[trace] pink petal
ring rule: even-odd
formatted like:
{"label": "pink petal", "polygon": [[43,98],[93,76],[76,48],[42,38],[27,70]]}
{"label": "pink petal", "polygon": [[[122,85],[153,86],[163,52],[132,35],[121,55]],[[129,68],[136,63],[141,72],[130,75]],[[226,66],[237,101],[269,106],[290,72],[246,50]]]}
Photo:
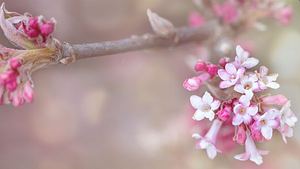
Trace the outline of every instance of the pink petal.
{"label": "pink petal", "polygon": [[259,60],[255,58],[249,58],[241,65],[247,68],[248,69],[255,67],[259,62]]}
{"label": "pink petal", "polygon": [[256,106],[250,106],[252,107],[248,107],[247,110],[247,114],[251,115],[252,116],[256,115],[258,111],[258,107]]}
{"label": "pink petal", "polygon": [[266,138],[264,139],[270,140],[272,137],[273,133],[273,129],[271,127],[267,126],[263,126],[261,129],[261,131],[262,135]]}
{"label": "pink petal", "polygon": [[225,66],[225,70],[230,74],[236,74],[237,71],[235,66],[231,63],[227,63]]}
{"label": "pink petal", "polygon": [[225,80],[225,81],[230,79],[230,74],[229,74],[223,69],[219,69],[218,72],[219,77],[223,80]]}
{"label": "pink petal", "polygon": [[249,159],[250,157],[251,156],[247,153],[242,153],[244,154],[239,154],[234,156],[234,158],[241,161],[245,161]]}
{"label": "pink petal", "polygon": [[243,121],[243,117],[239,115],[235,115],[233,119],[232,124],[236,126],[240,125]]}
{"label": "pink petal", "polygon": [[221,89],[229,88],[230,87],[234,85],[235,84],[229,81],[222,81],[219,86]]}
{"label": "pink petal", "polygon": [[234,86],[234,90],[239,93],[244,93],[245,89],[244,91],[243,85],[239,84],[237,84]]}
{"label": "pink petal", "polygon": [[262,100],[263,104],[270,105],[277,105],[282,106],[288,102],[288,100],[285,96],[281,95],[275,95],[271,96],[263,97]]}

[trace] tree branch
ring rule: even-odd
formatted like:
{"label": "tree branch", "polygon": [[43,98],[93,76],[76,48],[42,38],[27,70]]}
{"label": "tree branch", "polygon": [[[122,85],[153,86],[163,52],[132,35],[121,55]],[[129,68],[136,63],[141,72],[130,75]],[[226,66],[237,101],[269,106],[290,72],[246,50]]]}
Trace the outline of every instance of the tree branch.
{"label": "tree branch", "polygon": [[169,47],[191,42],[202,42],[213,36],[215,32],[216,23],[212,22],[198,28],[184,27],[175,29],[175,33],[174,36],[168,38],[155,34],[146,34],[139,36],[133,36],[129,38],[113,41],[107,41],[96,43],[76,44],[72,44],[64,43],[62,46],[62,59],[76,57],[77,60],[82,59],[100,56],[117,54],[120,53],[140,50],[153,48],[158,47]]}

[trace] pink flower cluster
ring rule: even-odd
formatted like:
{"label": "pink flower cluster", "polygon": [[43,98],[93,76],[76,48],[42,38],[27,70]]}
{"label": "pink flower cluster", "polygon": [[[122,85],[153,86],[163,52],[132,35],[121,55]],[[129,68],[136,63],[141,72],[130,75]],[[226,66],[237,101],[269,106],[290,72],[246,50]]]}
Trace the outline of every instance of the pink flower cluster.
{"label": "pink flower cluster", "polygon": [[32,102],[33,98],[33,84],[31,80],[31,73],[55,61],[57,50],[57,40],[51,37],[55,26],[55,19],[45,20],[42,16],[34,17],[27,13],[23,15],[14,12],[10,12],[5,9],[4,3],[2,3],[0,11],[0,26],[7,39],[15,46],[23,49],[16,49],[0,46],[0,104],[11,104],[15,106],[18,106],[23,104]]}
{"label": "pink flower cluster", "polygon": [[[221,152],[216,145],[218,135],[220,130],[225,123],[231,124],[235,129],[235,134],[232,141],[245,146],[245,153],[237,155],[234,158],[241,161],[250,160],[259,165],[263,163],[262,156],[268,153],[267,151],[258,150],[256,146],[256,142],[264,142],[270,140],[273,136],[273,131],[278,131],[282,136],[285,143],[287,142],[286,137],[293,137],[293,128],[298,119],[290,108],[290,102],[284,95],[270,95],[267,89],[277,89],[281,86],[276,82],[278,74],[270,74],[267,67],[261,66],[257,71],[252,69],[259,64],[259,60],[253,57],[250,57],[249,53],[237,45],[235,58],[233,62],[228,58],[221,58],[218,65],[216,65],[202,61],[197,62],[195,68],[201,74],[184,81],[183,87],[190,91],[194,91],[207,83],[211,93],[207,92],[201,97],[194,95],[190,97],[191,104],[195,111],[193,116],[193,120],[198,121],[207,120],[212,122],[211,127],[205,135],[197,133],[193,134],[193,138],[198,139],[196,148],[201,149],[205,149],[209,158],[214,159],[219,151]],[[215,82],[217,82],[216,86],[212,88]],[[213,67],[213,70],[208,68]]]}
{"label": "pink flower cluster", "polygon": [[11,58],[6,61],[2,60],[0,60],[0,105],[3,104],[13,104],[14,106],[18,106],[24,104],[25,102],[29,103],[32,102],[33,98],[33,92],[32,85],[30,81],[25,81],[22,77],[22,62],[19,58],[15,57],[16,58]]}

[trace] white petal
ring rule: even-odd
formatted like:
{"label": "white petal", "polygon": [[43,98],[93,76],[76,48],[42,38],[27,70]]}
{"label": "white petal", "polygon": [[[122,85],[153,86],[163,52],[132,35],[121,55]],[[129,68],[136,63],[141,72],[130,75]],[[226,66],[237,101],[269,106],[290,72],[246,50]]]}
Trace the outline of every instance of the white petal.
{"label": "white petal", "polygon": [[216,114],[212,111],[208,111],[210,112],[205,112],[204,116],[210,120],[211,121],[214,119],[215,115]]}
{"label": "white petal", "polygon": [[230,74],[234,74],[232,75],[236,74],[237,71],[235,66],[231,63],[227,63],[225,66],[225,70]]}
{"label": "white petal", "polygon": [[193,94],[190,98],[190,102],[192,106],[196,109],[200,108],[203,103],[201,97],[194,95]]}
{"label": "white petal", "polygon": [[239,154],[234,156],[234,158],[241,161],[245,161],[249,159],[250,155],[247,153],[242,153],[244,154]]}
{"label": "white petal", "polygon": [[240,125],[243,121],[243,117],[239,115],[235,115],[233,119],[232,124],[236,126]]}
{"label": "white petal", "polygon": [[259,62],[259,60],[255,58],[249,58],[241,65],[244,67],[248,69],[255,67]]}
{"label": "white petal", "polygon": [[271,75],[267,76],[267,79],[270,81],[276,81],[278,77],[278,74],[269,74]]}
{"label": "white petal", "polygon": [[271,82],[266,85],[266,86],[273,89],[277,89],[281,86],[276,82]]}
{"label": "white petal", "polygon": [[247,97],[252,99],[253,95],[254,95],[252,90],[244,90],[245,94]]}
{"label": "white petal", "polygon": [[208,146],[206,150],[207,154],[210,159],[214,159],[215,158],[217,154],[217,150],[216,150],[215,146],[211,145],[209,146]]}
{"label": "white petal", "polygon": [[198,109],[194,114],[193,119],[193,120],[200,121],[204,119],[205,115],[205,113]]}
{"label": "white petal", "polygon": [[250,99],[248,96],[244,95],[242,95],[239,100],[239,102],[243,104],[245,106],[249,106],[250,104],[251,97]]}
{"label": "white petal", "polygon": [[229,80],[230,78],[230,74],[229,74],[223,69],[219,69],[218,72],[219,77],[223,80]]}
{"label": "white petal", "polygon": [[192,136],[192,138],[197,139],[197,140],[202,138],[202,136],[200,134],[196,133],[195,132]]}
{"label": "white petal", "polygon": [[205,93],[202,98],[203,103],[209,104],[209,105],[213,102],[213,98],[209,92],[205,92]]}
{"label": "white petal", "polygon": [[220,105],[220,101],[218,100],[214,100],[210,106],[211,106],[211,108],[213,111],[218,109]]}
{"label": "white petal", "polygon": [[251,122],[252,118],[249,114],[244,114],[246,115],[242,116],[243,120],[245,124],[249,124]]}
{"label": "white petal", "polygon": [[236,55],[238,56],[242,56],[244,52],[244,50],[239,44],[236,48]]}
{"label": "white petal", "polygon": [[242,85],[241,84],[237,84],[234,86],[234,90],[239,93],[244,93],[244,89]]}
{"label": "white petal", "polygon": [[256,106],[250,106],[252,107],[248,107],[247,110],[247,114],[251,115],[252,116],[256,115],[258,111],[258,107]]}
{"label": "white petal", "polygon": [[262,156],[257,153],[258,154],[252,155],[250,156],[250,160],[254,162],[258,165],[261,165],[263,163]]}
{"label": "white petal", "polygon": [[229,88],[230,87],[234,85],[235,84],[229,81],[222,81],[219,86],[221,89]]}
{"label": "white petal", "polygon": [[268,140],[270,140],[272,137],[273,133],[273,129],[271,127],[267,126],[263,126],[261,129],[261,132],[264,137]]}

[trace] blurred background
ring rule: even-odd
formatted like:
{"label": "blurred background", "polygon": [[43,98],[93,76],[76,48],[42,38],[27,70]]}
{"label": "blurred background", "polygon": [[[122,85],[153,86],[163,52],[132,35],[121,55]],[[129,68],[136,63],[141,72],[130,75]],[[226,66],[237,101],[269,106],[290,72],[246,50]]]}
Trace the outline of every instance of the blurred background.
{"label": "blurred background", "polygon": [[[251,163],[233,160],[232,155],[245,151],[238,148],[226,156],[219,156],[213,161],[209,160],[204,151],[198,151],[194,149],[194,141],[191,137],[191,118],[192,114],[188,112],[189,98],[191,94],[182,88],[182,83],[186,78],[191,77],[194,73],[186,60],[192,55],[197,55],[196,44],[189,44],[177,48],[148,50],[82,60],[70,65],[56,65],[35,73],[33,77],[35,84],[35,102],[18,108],[7,106],[0,106],[0,169],[93,169],[100,168],[123,169],[217,169],[250,168],[281,169],[285,168],[298,169],[300,165],[300,127],[296,127],[294,137],[288,140],[289,144],[285,145],[278,134],[273,140],[260,146],[271,151],[269,155],[264,157],[265,162],[260,168]],[[27,11],[35,15],[42,14],[48,18],[53,17],[57,20],[56,38],[72,43],[92,42],[118,39],[128,37],[133,34],[140,34],[151,31],[146,15],[147,7],[172,21],[177,26],[182,26],[187,24],[188,15],[195,7],[192,1],[185,0],[35,0],[6,0],[6,9],[23,13]],[[266,32],[252,33],[247,36],[255,43],[255,54],[261,61],[272,68],[272,72],[278,72],[282,88],[274,93],[282,93],[292,100],[292,109],[297,113],[300,109],[300,46],[300,5],[298,1],[289,1],[293,6],[295,15],[292,24],[286,28],[272,23]],[[0,35],[1,44],[9,45],[5,37]]]}

